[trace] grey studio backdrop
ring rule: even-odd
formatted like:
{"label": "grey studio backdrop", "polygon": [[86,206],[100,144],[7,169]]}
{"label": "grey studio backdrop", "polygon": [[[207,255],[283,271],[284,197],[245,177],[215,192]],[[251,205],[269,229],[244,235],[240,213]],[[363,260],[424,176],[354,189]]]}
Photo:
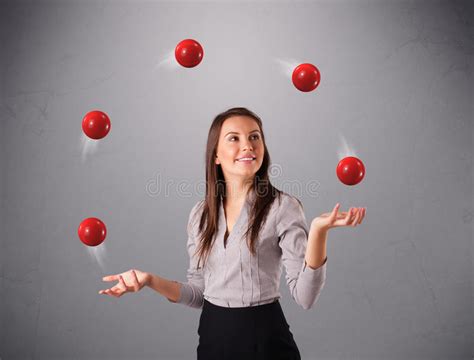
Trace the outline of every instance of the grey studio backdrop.
{"label": "grey studio backdrop", "polygon": [[[329,232],[327,281],[318,302],[308,311],[293,302],[282,273],[281,304],[304,359],[471,359],[473,338],[472,293],[473,168],[472,163],[472,7],[467,2],[389,1],[346,1],[330,2],[160,3],[146,2],[1,2],[1,222],[1,359],[195,359],[200,311],[170,302],[149,288],[117,299],[97,294],[110,284],[101,281],[102,276],[135,268],[184,282],[188,264],[186,225],[191,207],[203,196],[205,140],[213,116],[233,106],[246,106],[262,117],[273,166],[272,182],[302,200],[308,222],[340,201],[344,211],[351,206],[367,206],[367,217],[359,227],[334,229]],[[94,108],[104,111],[111,117],[111,132],[83,159],[81,117]],[[81,219],[96,215],[108,226],[102,265],[80,241],[76,232]],[[282,62],[314,63],[321,71],[321,85],[309,94],[296,90],[282,68]],[[334,168],[348,147],[365,162],[367,173],[361,184],[349,188],[337,180]],[[190,70],[166,62],[179,40],[193,37],[204,46],[203,62]]]}

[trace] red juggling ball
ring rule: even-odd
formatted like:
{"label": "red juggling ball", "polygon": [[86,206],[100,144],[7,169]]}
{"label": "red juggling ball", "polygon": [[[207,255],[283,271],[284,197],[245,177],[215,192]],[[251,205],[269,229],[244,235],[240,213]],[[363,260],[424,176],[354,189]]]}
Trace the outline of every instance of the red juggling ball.
{"label": "red juggling ball", "polygon": [[178,43],[175,49],[175,57],[178,63],[184,67],[189,68],[195,67],[202,61],[204,53],[202,46],[195,40],[191,39],[185,39]]}
{"label": "red juggling ball", "polygon": [[96,140],[104,138],[109,132],[111,127],[111,123],[109,118],[107,114],[101,111],[95,110],[91,111],[84,116],[82,123],[82,128],[85,134],[90,138]]}
{"label": "red juggling ball", "polygon": [[337,166],[336,171],[337,176],[341,182],[347,185],[355,185],[362,181],[364,177],[365,173],[365,167],[361,160],[356,157],[349,156],[344,158],[339,162]]}
{"label": "red juggling ball", "polygon": [[86,245],[94,247],[99,245],[105,240],[107,232],[105,224],[99,219],[94,217],[90,217],[83,220],[80,224],[78,230],[78,234],[81,241]]}
{"label": "red juggling ball", "polygon": [[317,88],[320,82],[320,73],[317,67],[308,63],[304,63],[297,66],[294,70],[292,76],[292,81],[295,87],[299,90],[303,92],[308,92],[312,91]]}

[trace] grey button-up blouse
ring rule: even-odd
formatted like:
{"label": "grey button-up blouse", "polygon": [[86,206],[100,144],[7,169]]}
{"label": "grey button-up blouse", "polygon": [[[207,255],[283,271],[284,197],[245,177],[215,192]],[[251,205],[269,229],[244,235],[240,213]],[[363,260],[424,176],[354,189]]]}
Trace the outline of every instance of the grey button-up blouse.
{"label": "grey button-up blouse", "polygon": [[262,227],[256,245],[256,255],[253,257],[243,236],[247,228],[251,204],[255,197],[255,192],[250,192],[238,218],[224,245],[224,237],[227,227],[222,201],[219,212],[217,235],[204,268],[197,268],[197,255],[194,255],[204,200],[199,201],[191,210],[187,227],[188,235],[187,248],[190,259],[186,283],[181,283],[180,296],[176,302],[195,308],[202,308],[204,299],[216,305],[226,307],[246,307],[270,303],[280,298],[279,286],[283,263],[286,271],[286,281],[293,299],[305,309],[310,309],[316,302],[325,283],[327,258],[319,268],[313,269],[306,264],[305,255],[308,239],[308,229],[303,209],[296,198],[286,193],[282,193],[281,200],[275,199],[271,206],[266,222]]}

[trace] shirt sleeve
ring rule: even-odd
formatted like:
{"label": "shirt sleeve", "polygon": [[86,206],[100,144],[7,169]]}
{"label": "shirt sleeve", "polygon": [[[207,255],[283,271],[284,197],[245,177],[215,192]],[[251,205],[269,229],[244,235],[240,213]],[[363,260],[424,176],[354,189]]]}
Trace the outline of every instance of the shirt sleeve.
{"label": "shirt sleeve", "polygon": [[[198,256],[193,254],[195,253],[199,222],[200,219],[198,215],[200,211],[203,201],[199,201],[191,210],[187,227],[188,238],[187,243],[187,249],[189,257],[189,265],[186,276],[188,281],[184,283],[181,282],[180,295],[179,299],[175,302],[194,308],[202,308],[203,306],[204,279],[202,267],[202,261],[201,261],[199,270],[197,267]],[[169,298],[168,301],[173,302]]]}
{"label": "shirt sleeve", "polygon": [[286,281],[292,296],[296,303],[301,306],[306,310],[310,309],[316,302],[325,283],[327,262],[327,256],[322,265],[315,270],[306,264],[305,257],[308,239],[308,228],[302,206],[296,198],[290,195],[284,194],[282,200],[277,216],[277,223],[276,227],[279,240],[279,245],[282,251],[282,262],[286,271]]}

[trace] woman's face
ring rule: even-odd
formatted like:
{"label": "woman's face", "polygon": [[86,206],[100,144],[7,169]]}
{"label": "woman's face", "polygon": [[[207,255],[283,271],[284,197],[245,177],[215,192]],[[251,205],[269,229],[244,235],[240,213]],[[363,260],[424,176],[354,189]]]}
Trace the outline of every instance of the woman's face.
{"label": "woman's face", "polygon": [[264,146],[260,129],[257,123],[253,118],[245,116],[232,116],[223,122],[216,152],[215,164],[220,164],[226,181],[233,179],[251,180],[262,165],[264,152]]}

